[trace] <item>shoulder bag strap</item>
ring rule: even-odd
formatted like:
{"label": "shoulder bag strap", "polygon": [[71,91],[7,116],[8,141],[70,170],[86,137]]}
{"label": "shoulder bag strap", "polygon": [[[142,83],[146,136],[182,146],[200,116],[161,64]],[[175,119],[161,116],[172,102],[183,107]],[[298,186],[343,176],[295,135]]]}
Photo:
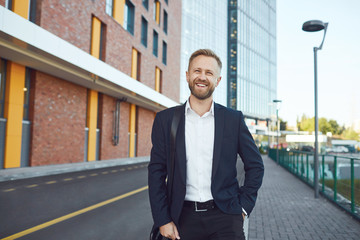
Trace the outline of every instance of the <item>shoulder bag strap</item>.
{"label": "shoulder bag strap", "polygon": [[175,146],[177,130],[179,125],[181,115],[182,111],[183,108],[181,106],[177,106],[174,111],[174,115],[172,121],[171,130],[171,134],[170,151],[171,149],[170,156],[170,174],[168,174],[169,188],[169,202],[171,202],[172,189],[173,185],[174,169],[175,162],[174,164],[175,158]]}

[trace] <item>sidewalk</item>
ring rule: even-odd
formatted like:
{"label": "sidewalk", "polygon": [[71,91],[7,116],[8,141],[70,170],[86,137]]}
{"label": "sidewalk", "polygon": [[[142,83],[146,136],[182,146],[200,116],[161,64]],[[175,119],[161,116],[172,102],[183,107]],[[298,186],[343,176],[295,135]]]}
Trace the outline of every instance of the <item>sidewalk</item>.
{"label": "sidewalk", "polygon": [[265,155],[263,158],[265,167],[265,174],[262,186],[259,193],[256,205],[249,219],[249,240],[285,239],[290,240],[294,239],[309,240],[315,239],[360,240],[360,223],[349,215],[321,196],[317,199],[314,198],[314,190],[308,186]]}
{"label": "sidewalk", "polygon": [[125,158],[108,160],[75,163],[63,164],[51,165],[41,166],[27,167],[7,169],[0,169],[0,182],[12,180],[22,179],[36,177],[51,175],[73,172],[94,169],[110,167],[147,162],[149,162],[150,156],[146,156],[144,157]]}

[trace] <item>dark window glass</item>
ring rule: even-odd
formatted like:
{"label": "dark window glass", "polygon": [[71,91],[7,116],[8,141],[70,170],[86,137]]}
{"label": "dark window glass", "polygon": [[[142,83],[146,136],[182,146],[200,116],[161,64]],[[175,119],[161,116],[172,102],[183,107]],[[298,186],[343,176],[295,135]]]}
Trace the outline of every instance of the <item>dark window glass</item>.
{"label": "dark window glass", "polygon": [[124,28],[133,35],[134,35],[134,24],[135,8],[133,4],[130,1],[126,0],[124,14]]}
{"label": "dark window glass", "polygon": [[140,81],[141,79],[141,54],[138,50],[137,55],[137,80]]}
{"label": "dark window glass", "polygon": [[168,15],[166,11],[164,9],[164,20],[163,29],[166,34],[167,34],[168,24]]}
{"label": "dark window glass", "polygon": [[144,7],[148,10],[149,3],[148,0],[142,0],[142,3]]}
{"label": "dark window glass", "polygon": [[166,66],[167,62],[167,46],[166,42],[163,41],[163,46],[162,51],[163,49],[162,54],[162,60],[163,64],[165,64]]}
{"label": "dark window glass", "polygon": [[147,46],[147,41],[148,27],[148,23],[144,17],[142,17],[141,22],[141,42],[146,48]]}
{"label": "dark window glass", "polygon": [[30,88],[30,69],[28,68],[26,68],[25,77],[24,95],[24,101],[23,116],[23,120],[29,120],[29,106]]}
{"label": "dark window glass", "polygon": [[100,41],[100,52],[99,59],[103,61],[105,61],[105,52],[106,36],[106,25],[102,23],[101,24]]}
{"label": "dark window glass", "polygon": [[168,0],[165,0],[165,2],[168,6]]}
{"label": "dark window glass", "polygon": [[8,0],[7,3],[7,9],[11,10],[12,12],[12,7],[13,1],[12,0]]}
{"label": "dark window glass", "polygon": [[154,29],[153,34],[153,53],[157,58],[158,54],[158,34]]}
{"label": "dark window glass", "polygon": [[30,3],[30,13],[29,20],[34,23],[36,23],[36,7],[37,3],[36,5],[37,0],[31,0]]}
{"label": "dark window glass", "polygon": [[97,109],[98,109],[97,120],[97,129],[101,129],[102,125],[102,119],[104,118],[100,117],[103,115],[103,95],[100,91],[98,94]]}
{"label": "dark window glass", "polygon": [[1,59],[0,60],[0,118],[3,118],[4,116],[4,110],[5,92],[6,74],[6,64],[5,60]]}

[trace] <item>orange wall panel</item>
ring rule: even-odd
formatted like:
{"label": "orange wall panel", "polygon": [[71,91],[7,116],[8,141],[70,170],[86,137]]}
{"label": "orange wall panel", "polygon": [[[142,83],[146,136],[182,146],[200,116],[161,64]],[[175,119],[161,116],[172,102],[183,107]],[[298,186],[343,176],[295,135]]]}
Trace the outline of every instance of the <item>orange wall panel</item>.
{"label": "orange wall panel", "polygon": [[22,129],[23,111],[24,97],[25,75],[26,71],[25,66],[20,65],[9,61],[7,64],[6,89],[5,95],[4,116],[7,120],[6,128],[5,143],[4,164],[4,168],[9,168],[20,167],[21,159],[21,151]]}

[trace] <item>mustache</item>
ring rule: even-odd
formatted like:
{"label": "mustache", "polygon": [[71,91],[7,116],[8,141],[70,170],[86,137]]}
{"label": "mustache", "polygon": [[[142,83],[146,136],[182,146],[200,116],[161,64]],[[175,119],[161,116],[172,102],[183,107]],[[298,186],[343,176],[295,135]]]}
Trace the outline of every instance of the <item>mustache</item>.
{"label": "mustache", "polygon": [[194,84],[207,84],[208,86],[209,82],[208,80],[195,79],[194,82]]}

